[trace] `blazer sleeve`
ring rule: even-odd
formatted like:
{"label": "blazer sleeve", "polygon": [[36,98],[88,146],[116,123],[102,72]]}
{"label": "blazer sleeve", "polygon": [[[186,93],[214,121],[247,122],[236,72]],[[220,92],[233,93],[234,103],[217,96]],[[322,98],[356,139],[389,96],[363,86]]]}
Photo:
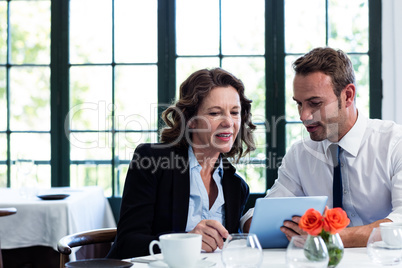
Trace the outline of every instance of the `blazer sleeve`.
{"label": "blazer sleeve", "polygon": [[[240,219],[243,214],[244,209],[247,201],[249,197],[249,187],[247,183],[241,178],[239,176],[241,187],[240,185],[241,193],[241,203],[239,210],[239,214],[238,223],[240,224]],[[240,232],[240,225],[237,228],[238,231],[236,232]]]}
{"label": "blazer sleeve", "polygon": [[240,216],[244,215],[243,214],[244,209],[247,201],[249,197],[250,192],[249,191],[249,187],[247,183],[242,179],[241,178],[242,200],[242,205],[240,209]]}
{"label": "blazer sleeve", "polygon": [[123,194],[119,220],[117,230],[117,236],[110,252],[107,257],[121,259],[145,255],[149,255],[148,248],[149,243],[153,240],[158,239],[158,235],[152,233],[152,228],[154,216],[154,208],[156,200],[159,171],[153,168],[152,161],[158,160],[148,143],[137,146],[126,177]]}
{"label": "blazer sleeve", "polygon": [[224,194],[225,198],[226,211],[225,215],[226,221],[226,229],[231,233],[236,233],[240,231],[240,219],[245,206],[249,196],[249,188],[246,182],[237,174],[233,171],[224,173],[224,177],[222,181]]}

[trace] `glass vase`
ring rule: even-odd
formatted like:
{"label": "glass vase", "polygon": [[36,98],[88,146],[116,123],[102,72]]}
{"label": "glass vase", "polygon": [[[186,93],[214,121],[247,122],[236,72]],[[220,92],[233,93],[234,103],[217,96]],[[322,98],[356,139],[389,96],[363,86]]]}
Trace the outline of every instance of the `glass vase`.
{"label": "glass vase", "polygon": [[293,236],[287,248],[286,255],[286,260],[288,267],[292,268],[301,267],[305,267],[326,268],[329,260],[326,244],[320,236],[314,236],[310,235],[306,236],[302,236]]}
{"label": "glass vase", "polygon": [[326,232],[322,232],[321,235],[327,247],[328,252],[329,256],[329,260],[328,267],[332,268],[337,266],[340,262],[342,259],[344,252],[344,248],[343,243],[338,233],[334,234],[331,234]]}

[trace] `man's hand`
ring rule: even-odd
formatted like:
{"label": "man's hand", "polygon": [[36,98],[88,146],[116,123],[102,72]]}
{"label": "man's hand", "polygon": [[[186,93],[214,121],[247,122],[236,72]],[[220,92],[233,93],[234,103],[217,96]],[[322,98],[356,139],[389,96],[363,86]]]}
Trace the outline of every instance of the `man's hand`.
{"label": "man's hand", "polygon": [[[362,247],[366,246],[368,239],[373,228],[378,227],[381,222],[389,222],[389,219],[382,219],[367,225],[346,228],[339,233],[345,247]],[[286,237],[290,240],[294,235],[307,235],[307,233],[302,230],[298,225],[301,217],[297,216],[293,216],[291,222],[290,220],[284,221],[284,225],[280,228],[283,233],[285,233]]]}
{"label": "man's hand", "polygon": [[252,217],[250,218],[244,223],[243,230],[244,233],[249,233],[250,228],[252,220]]}
{"label": "man's hand", "polygon": [[298,224],[300,220],[301,217],[299,216],[294,216],[293,215],[292,220],[285,220],[282,227],[280,229],[286,236],[289,239],[287,240],[291,240],[292,237],[296,235],[307,235],[307,233],[300,228]]}
{"label": "man's hand", "polygon": [[197,225],[190,233],[202,234],[202,249],[207,252],[211,252],[215,251],[218,247],[222,249],[224,243],[223,239],[228,237],[229,233],[222,224],[215,220],[201,220]]}
{"label": "man's hand", "polygon": [[345,228],[339,233],[341,238],[344,245],[344,247],[365,247],[367,244],[368,239],[373,229],[379,227],[379,224],[383,222],[388,222],[392,221],[386,218],[386,219],[379,220],[367,225],[358,226]]}

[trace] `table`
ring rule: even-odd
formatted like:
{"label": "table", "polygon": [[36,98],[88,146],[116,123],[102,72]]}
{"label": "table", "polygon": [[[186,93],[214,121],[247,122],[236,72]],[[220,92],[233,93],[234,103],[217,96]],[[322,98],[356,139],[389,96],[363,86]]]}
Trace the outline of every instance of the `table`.
{"label": "table", "polygon": [[0,236],[3,249],[19,248],[39,245],[51,247],[56,251],[58,240],[64,236],[78,232],[99,228],[116,227],[116,223],[111,209],[107,200],[104,196],[103,189],[97,186],[92,186],[74,189],[67,187],[57,187],[46,190],[41,190],[39,194],[69,194],[70,196],[62,200],[42,200],[36,197],[30,198],[22,198],[16,189],[4,188],[0,188],[0,207],[15,207],[19,213],[10,217],[4,217],[0,222]]}
{"label": "table", "polygon": [[[374,267],[382,267],[378,264],[372,263],[368,257],[366,248],[345,248],[344,256],[337,268],[350,268],[363,267],[367,268]],[[267,267],[274,268],[287,268],[285,257],[286,253],[286,249],[264,249],[263,252],[263,262],[261,268]],[[202,253],[202,257],[207,257],[206,260],[209,261],[217,263],[213,268],[224,268],[221,259],[221,253],[219,249],[213,253]],[[135,268],[144,268],[148,267],[148,264],[142,263],[135,263]],[[152,259],[151,255],[146,257],[140,257],[140,259]],[[126,259],[125,261],[131,261]]]}
{"label": "table", "polygon": [[[5,216],[7,216],[12,215],[16,213],[16,209],[14,208],[0,208],[0,217]],[[0,268],[3,268],[3,262],[2,258],[1,243],[0,245]]]}

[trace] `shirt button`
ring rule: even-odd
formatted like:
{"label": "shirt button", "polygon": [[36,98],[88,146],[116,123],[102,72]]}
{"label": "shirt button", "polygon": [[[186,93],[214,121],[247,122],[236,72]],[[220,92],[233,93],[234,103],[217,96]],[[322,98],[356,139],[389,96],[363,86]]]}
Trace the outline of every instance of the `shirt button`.
{"label": "shirt button", "polygon": [[347,191],[345,189],[344,194],[347,194]]}
{"label": "shirt button", "polygon": [[355,217],[355,214],[351,214],[351,217]]}
{"label": "shirt button", "polygon": [[344,165],[345,164],[341,163],[341,167],[344,167]]}

